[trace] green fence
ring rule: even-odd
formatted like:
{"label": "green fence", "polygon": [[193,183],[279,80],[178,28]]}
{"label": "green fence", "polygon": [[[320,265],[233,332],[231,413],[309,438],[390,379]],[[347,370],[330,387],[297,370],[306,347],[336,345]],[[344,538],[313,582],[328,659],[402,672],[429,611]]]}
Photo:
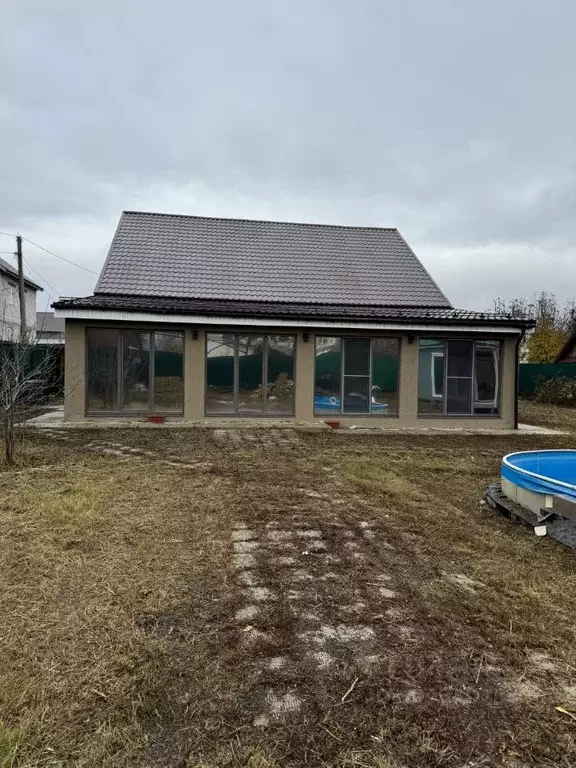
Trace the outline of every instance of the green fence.
{"label": "green fence", "polygon": [[519,396],[529,396],[533,395],[538,385],[539,381],[546,380],[563,376],[565,377],[576,378],[576,363],[551,363],[547,364],[527,363],[521,363],[519,366]]}

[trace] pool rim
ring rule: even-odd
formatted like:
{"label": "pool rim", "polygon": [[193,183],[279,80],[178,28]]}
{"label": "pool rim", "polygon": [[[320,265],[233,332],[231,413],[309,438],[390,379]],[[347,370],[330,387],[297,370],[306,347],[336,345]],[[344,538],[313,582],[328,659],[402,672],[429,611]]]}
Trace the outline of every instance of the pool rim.
{"label": "pool rim", "polygon": [[507,467],[511,471],[547,482],[556,484],[576,492],[576,485],[559,480],[524,469],[512,464],[508,460],[512,457],[527,454],[558,453],[576,453],[576,449],[543,449],[539,450],[515,451],[503,457],[502,461],[502,465]]}

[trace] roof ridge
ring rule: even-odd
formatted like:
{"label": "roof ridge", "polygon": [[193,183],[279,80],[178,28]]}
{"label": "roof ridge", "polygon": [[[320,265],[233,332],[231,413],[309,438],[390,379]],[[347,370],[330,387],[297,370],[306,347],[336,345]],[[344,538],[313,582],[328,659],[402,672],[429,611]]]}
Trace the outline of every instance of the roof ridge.
{"label": "roof ridge", "polygon": [[320,222],[302,222],[244,218],[211,216],[207,216],[192,214],[183,214],[148,211],[123,210],[121,215],[154,216],[159,216],[173,218],[182,218],[197,219],[211,221],[227,221],[237,223],[250,223],[313,227],[317,227],[337,229],[343,229],[396,232],[399,233],[398,227],[390,227],[367,225],[332,224]]}

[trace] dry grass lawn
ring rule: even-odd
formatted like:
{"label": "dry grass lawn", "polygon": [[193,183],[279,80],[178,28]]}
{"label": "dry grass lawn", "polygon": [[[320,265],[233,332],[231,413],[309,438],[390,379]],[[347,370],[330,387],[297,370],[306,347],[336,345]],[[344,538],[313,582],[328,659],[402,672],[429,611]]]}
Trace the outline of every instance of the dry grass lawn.
{"label": "dry grass lawn", "polygon": [[571,408],[532,402],[534,401],[524,400],[519,402],[519,418],[520,422],[565,431],[576,432],[576,408]]}
{"label": "dry grass lawn", "polygon": [[160,430],[31,431],[18,469],[0,468],[0,768],[74,767],[287,768],[309,766],[389,768],[571,766],[576,763],[576,565],[574,552],[500,517],[481,502],[486,485],[498,476],[500,456],[514,449],[576,446],[576,437],[310,434],[288,430]]}

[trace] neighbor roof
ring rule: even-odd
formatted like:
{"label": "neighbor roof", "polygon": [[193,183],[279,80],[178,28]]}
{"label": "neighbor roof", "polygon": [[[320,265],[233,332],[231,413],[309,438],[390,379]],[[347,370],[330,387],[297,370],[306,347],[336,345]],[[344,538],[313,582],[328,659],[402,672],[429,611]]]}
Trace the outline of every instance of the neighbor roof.
{"label": "neighbor roof", "polygon": [[[8,275],[18,281],[18,273],[17,269],[8,262],[1,258],[0,259],[0,273],[4,273]],[[25,276],[24,281],[25,285],[35,290],[43,291],[43,288]]]}
{"label": "neighbor roof", "polygon": [[62,318],[56,318],[53,312],[36,312],[36,330],[41,333],[64,333],[65,329],[65,320]]}
{"label": "neighbor roof", "polygon": [[576,328],[568,337],[567,339],[554,361],[556,363],[562,362],[564,358],[569,357],[573,357],[572,353],[576,346]]}
{"label": "neighbor roof", "polygon": [[96,288],[96,294],[107,294],[194,299],[272,302],[303,304],[373,306],[412,306],[450,308],[450,303],[396,229],[338,226],[229,219],[139,212],[123,212]]}

